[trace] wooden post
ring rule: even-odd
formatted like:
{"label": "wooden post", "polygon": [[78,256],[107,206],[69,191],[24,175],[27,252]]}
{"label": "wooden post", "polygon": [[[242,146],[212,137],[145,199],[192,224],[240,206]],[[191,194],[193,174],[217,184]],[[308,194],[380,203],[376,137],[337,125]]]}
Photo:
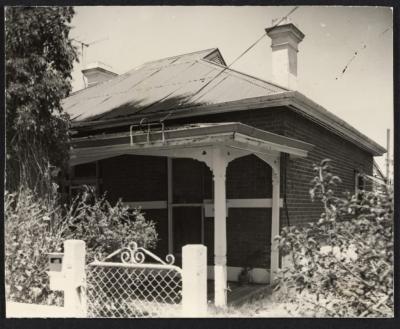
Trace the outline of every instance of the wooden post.
{"label": "wooden post", "polygon": [[172,164],[172,158],[168,157],[167,158],[167,200],[168,222],[168,253],[173,254],[173,210],[172,206],[173,200],[173,191]]}
{"label": "wooden post", "polygon": [[85,304],[86,296],[84,296],[84,287],[86,286],[85,267],[85,242],[81,240],[66,240],[64,243],[64,255],[62,269],[63,267],[64,281],[64,307],[67,314],[72,317],[84,317],[86,312],[86,306]]}
{"label": "wooden post", "polygon": [[213,153],[213,169],[214,191],[214,270],[215,306],[224,307],[227,305],[227,270],[226,266],[227,260],[226,256],[227,250],[226,223],[226,170],[228,162],[225,156],[220,148],[214,148]]}
{"label": "wooden post", "polygon": [[272,283],[274,279],[274,276],[279,267],[279,252],[278,248],[277,243],[274,239],[279,233],[280,219],[280,163],[278,158],[276,161],[276,166],[273,167],[272,172],[272,212],[271,235],[271,249],[270,272],[270,283]]}
{"label": "wooden post", "polygon": [[182,316],[187,317],[203,317],[207,315],[207,248],[203,245],[185,245],[182,249]]}
{"label": "wooden post", "polygon": [[390,129],[387,129],[387,145],[386,162],[386,183],[389,184],[390,184]]}

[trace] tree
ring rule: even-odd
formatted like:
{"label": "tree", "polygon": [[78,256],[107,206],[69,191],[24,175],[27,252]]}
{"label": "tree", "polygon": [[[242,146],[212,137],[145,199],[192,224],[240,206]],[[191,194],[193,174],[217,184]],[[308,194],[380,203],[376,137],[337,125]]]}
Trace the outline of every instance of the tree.
{"label": "tree", "polygon": [[54,167],[62,168],[66,161],[68,152],[67,144],[68,138],[68,116],[62,110],[61,101],[71,92],[71,73],[74,61],[77,60],[77,50],[72,44],[69,35],[71,28],[70,23],[75,11],[71,7],[7,7],[5,17],[6,94],[6,115],[7,189],[12,191],[17,189],[21,183],[33,189],[51,187],[42,185],[50,180],[45,176],[49,171],[49,167]]}
{"label": "tree", "polygon": [[331,173],[330,160],[326,159],[314,167],[315,175],[310,192],[312,199],[322,202],[324,210],[317,223],[311,223],[305,227],[285,227],[277,238],[281,252],[289,257],[290,266],[284,267],[277,277],[277,288],[283,288],[286,298],[298,305],[298,311],[309,316],[344,316],[353,317],[376,316],[380,317],[393,316],[394,304],[393,283],[393,191],[388,185],[380,191],[361,191],[354,195],[347,194],[343,197],[336,197],[333,192],[340,179]]}

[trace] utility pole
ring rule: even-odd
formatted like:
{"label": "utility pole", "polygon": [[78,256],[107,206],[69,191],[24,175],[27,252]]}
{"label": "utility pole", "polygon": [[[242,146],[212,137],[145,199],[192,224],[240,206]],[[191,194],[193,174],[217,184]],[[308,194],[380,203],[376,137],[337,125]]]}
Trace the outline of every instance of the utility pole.
{"label": "utility pole", "polygon": [[390,178],[389,180],[390,170],[390,129],[387,129],[387,143],[386,148],[387,146],[386,163],[386,179],[388,184],[390,184]]}

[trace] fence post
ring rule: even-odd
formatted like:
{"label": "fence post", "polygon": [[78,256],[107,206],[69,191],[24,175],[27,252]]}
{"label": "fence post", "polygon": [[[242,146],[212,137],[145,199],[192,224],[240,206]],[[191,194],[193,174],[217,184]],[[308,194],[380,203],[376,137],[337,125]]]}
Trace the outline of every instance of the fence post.
{"label": "fence post", "polygon": [[64,300],[64,307],[67,314],[72,317],[86,317],[86,293],[85,289],[86,285],[85,264],[85,259],[86,253],[85,242],[81,240],[66,240],[64,243],[64,250],[63,271],[65,275]]}
{"label": "fence post", "polygon": [[187,245],[182,248],[182,317],[203,317],[207,315],[207,248],[203,245]]}

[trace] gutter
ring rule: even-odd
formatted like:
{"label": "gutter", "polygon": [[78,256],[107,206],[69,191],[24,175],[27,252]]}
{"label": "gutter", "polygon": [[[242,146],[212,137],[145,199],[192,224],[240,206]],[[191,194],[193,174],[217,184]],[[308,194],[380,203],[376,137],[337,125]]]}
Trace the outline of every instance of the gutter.
{"label": "gutter", "polygon": [[76,129],[82,131],[89,131],[107,128],[121,127],[137,123],[144,118],[155,121],[165,117],[169,113],[173,112],[168,120],[175,119],[202,116],[213,114],[247,110],[268,108],[282,106],[287,107],[304,116],[329,130],[339,136],[351,142],[375,156],[382,156],[387,150],[335,115],[297,91],[287,91],[276,94],[259,97],[254,97],[237,101],[208,105],[203,105],[188,107],[184,107],[172,110],[148,114],[139,114],[126,117],[107,120],[72,122],[72,129]]}
{"label": "gutter", "polygon": [[125,126],[131,124],[140,122],[143,118],[157,120],[164,117],[168,114],[173,111],[172,115],[168,119],[175,119],[191,117],[230,112],[280,106],[288,106],[290,103],[290,98],[286,92],[276,94],[267,96],[250,98],[236,101],[207,105],[202,105],[186,107],[161,111],[156,113],[138,114],[127,117],[123,117],[119,118],[102,120],[82,121],[72,122],[72,128],[78,129],[84,131]]}
{"label": "gutter", "polygon": [[290,107],[312,120],[318,123],[331,131],[347,140],[352,142],[359,146],[365,150],[370,152],[375,156],[380,156],[386,153],[386,149],[365,135],[360,132],[349,124],[302,94],[293,90],[293,105]]}

